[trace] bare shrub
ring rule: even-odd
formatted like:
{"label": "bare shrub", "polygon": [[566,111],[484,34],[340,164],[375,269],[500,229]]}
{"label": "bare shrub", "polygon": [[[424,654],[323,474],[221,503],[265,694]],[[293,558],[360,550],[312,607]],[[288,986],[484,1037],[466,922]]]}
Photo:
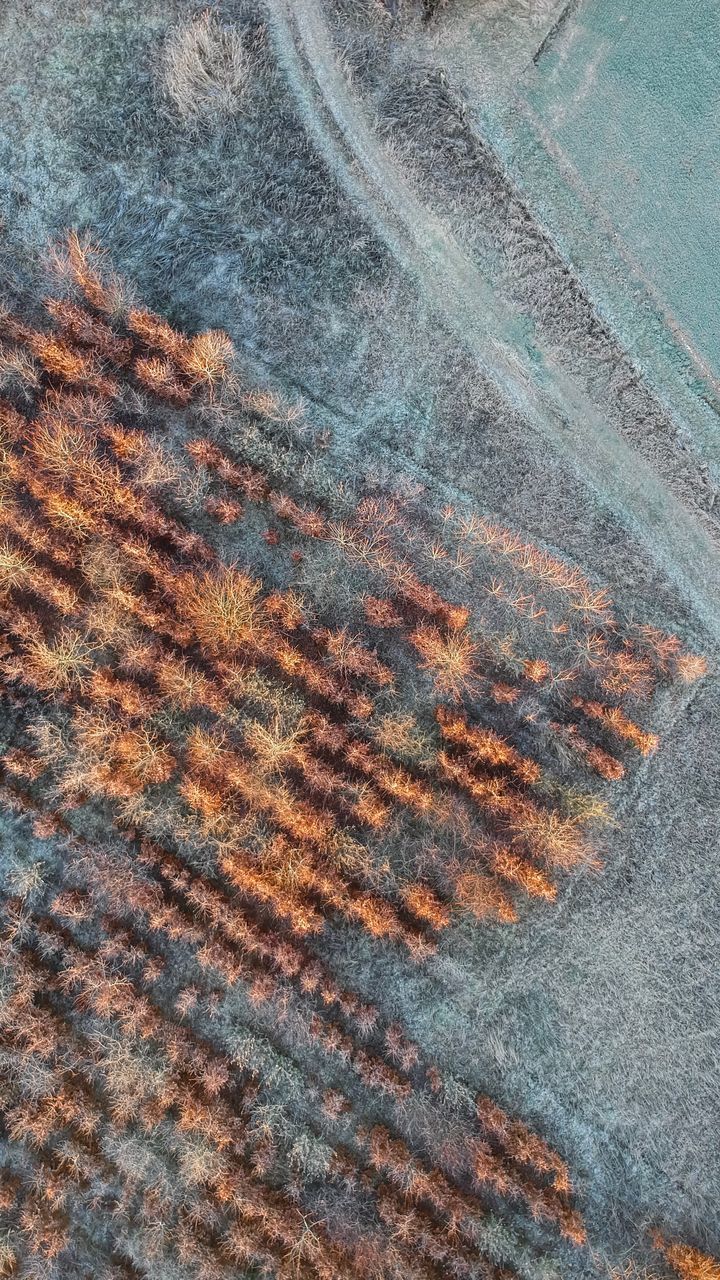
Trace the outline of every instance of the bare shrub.
{"label": "bare shrub", "polygon": [[232,114],[238,109],[247,79],[248,62],[240,37],[234,29],[220,24],[212,13],[207,10],[193,19],[190,24],[175,31],[168,41],[164,56],[163,83],[166,92],[183,118],[198,121],[214,116]]}
{"label": "bare shrub", "polygon": [[19,347],[6,347],[0,346],[0,389],[20,387],[32,392],[40,386],[38,367],[30,354]]}

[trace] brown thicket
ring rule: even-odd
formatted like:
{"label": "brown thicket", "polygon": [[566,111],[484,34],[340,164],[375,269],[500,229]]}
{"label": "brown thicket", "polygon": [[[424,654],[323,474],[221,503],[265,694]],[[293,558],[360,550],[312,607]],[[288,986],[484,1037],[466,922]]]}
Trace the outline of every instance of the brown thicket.
{"label": "brown thicket", "polygon": [[523,783],[532,784],[540,779],[542,771],[536,762],[525,757],[496,733],[489,729],[469,725],[466,718],[443,707],[438,707],[436,715],[443,737],[448,741],[464,749],[475,764],[489,768],[498,767],[506,768]]}
{"label": "brown thicket", "polygon": [[[189,337],[129,298],[96,249],[73,234],[53,258],[66,290],[46,301],[47,331],[3,315],[0,336],[9,351],[8,399],[0,400],[0,673],[3,695],[22,728],[3,756],[0,799],[62,855],[52,894],[32,868],[3,906],[10,989],[2,1014],[13,1063],[43,1066],[43,1096],[10,1067],[4,1119],[19,1161],[34,1159],[32,1178],[9,1183],[2,1204],[14,1214],[26,1256],[49,1263],[77,1240],[87,1192],[112,1194],[158,1266],[169,1246],[200,1275],[233,1275],[240,1266],[293,1277],[494,1275],[472,1228],[492,1198],[581,1244],[585,1236],[564,1162],[538,1137],[487,1099],[478,1101],[479,1127],[451,1101],[450,1081],[396,1022],[332,973],[324,938],[352,931],[423,966],[459,915],[508,924],[516,920],[518,894],[552,902],[559,890],[550,875],[591,858],[589,823],[603,808],[541,754],[547,728],[599,777],[618,782],[629,767],[593,738],[609,735],[650,756],[658,740],[627,713],[662,680],[701,678],[708,667],[675,638],[648,627],[623,628],[606,594],[577,570],[488,520],[443,512],[443,533],[415,526],[400,496],[317,502],[328,491],[291,451],[275,454],[267,423],[293,427],[299,413],[267,390],[238,392],[230,339],[215,329]],[[109,1137],[153,1138],[159,1165],[148,1186]],[[684,1280],[717,1280],[693,1249],[667,1245],[665,1253]],[[275,1079],[306,1089],[296,1113],[277,1116]],[[245,1021],[230,1060],[216,1049],[240,1007]],[[345,1203],[360,1192],[368,1220],[348,1233]],[[342,587],[337,609],[322,603],[328,562]],[[166,1182],[165,1155],[180,1181],[176,1201]],[[369,1090],[374,1128],[360,1123]],[[240,429],[224,431],[227,414],[240,415]],[[312,1217],[318,1186],[324,1215]],[[455,523],[462,546],[447,546]]]}
{"label": "brown thicket", "polygon": [[645,756],[653,754],[659,745],[659,739],[656,734],[644,730],[628,717],[617,707],[608,707],[594,700],[588,700],[576,695],[572,700],[572,705],[583,713],[588,719],[597,721],[615,736],[632,744]]}
{"label": "brown thicket", "polygon": [[664,1255],[681,1280],[720,1280],[720,1262],[697,1249],[678,1241],[667,1240],[658,1230],[652,1233],[652,1242],[655,1248]]}
{"label": "brown thicket", "polygon": [[410,635],[410,641],[421,657],[421,667],[431,673],[435,689],[439,694],[449,696],[457,700],[477,687],[477,670],[476,661],[480,653],[479,645],[465,632],[459,629],[446,632],[434,624],[422,624]]}
{"label": "brown thicket", "polygon": [[625,775],[626,771],[622,762],[599,746],[591,744],[580,734],[576,725],[570,724],[562,724],[551,721],[549,727],[555,732],[575,751],[584,758],[588,766],[596,773],[607,781],[620,781]]}

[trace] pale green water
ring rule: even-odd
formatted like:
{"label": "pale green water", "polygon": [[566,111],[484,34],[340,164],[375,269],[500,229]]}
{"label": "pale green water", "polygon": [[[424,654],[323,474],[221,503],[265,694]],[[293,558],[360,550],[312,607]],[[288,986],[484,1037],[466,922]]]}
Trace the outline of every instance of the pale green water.
{"label": "pale green water", "polygon": [[528,101],[576,170],[596,207],[611,219],[628,252],[700,354],[716,371],[720,370],[720,327],[718,323],[718,298],[720,294],[720,82],[716,71],[720,60],[720,5],[702,0],[588,0],[541,59],[536,74],[527,79],[525,89]]}

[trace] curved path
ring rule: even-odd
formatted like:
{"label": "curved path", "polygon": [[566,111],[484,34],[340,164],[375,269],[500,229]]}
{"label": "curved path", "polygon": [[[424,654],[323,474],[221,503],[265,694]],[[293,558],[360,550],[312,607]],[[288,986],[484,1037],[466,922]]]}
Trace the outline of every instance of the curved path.
{"label": "curved path", "polygon": [[329,167],[402,267],[412,275],[420,292],[473,357],[483,374],[501,388],[507,400],[573,467],[620,523],[641,539],[702,626],[720,643],[720,556],[711,539],[650,466],[600,417],[595,406],[580,390],[558,380],[549,366],[539,367],[511,344],[516,317],[499,299],[443,221],[423,204],[391,156],[383,149],[342,72],[325,21],[320,0],[267,0],[268,21],[276,50],[307,127]]}

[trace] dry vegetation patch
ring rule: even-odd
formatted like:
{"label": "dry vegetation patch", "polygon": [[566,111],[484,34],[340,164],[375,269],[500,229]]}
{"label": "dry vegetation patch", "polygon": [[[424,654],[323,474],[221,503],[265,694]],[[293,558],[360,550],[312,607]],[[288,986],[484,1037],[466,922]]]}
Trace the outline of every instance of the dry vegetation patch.
{"label": "dry vegetation patch", "polygon": [[657,750],[653,697],[706,672],[676,637],[619,617],[606,591],[559,558],[473,511],[414,514],[397,494],[318,499],[292,438],[278,444],[272,395],[239,393],[228,339],[213,331],[189,338],[146,309],[120,305],[122,290],[74,235],[54,259],[77,296],[49,298],[47,331],[5,315],[0,337],[39,362],[1,401],[0,687],[12,731],[2,758],[1,800],[44,850],[45,863],[10,870],[3,896],[2,1100],[8,1162],[0,1167],[7,1275],[29,1257],[37,1275],[84,1260],[118,1280],[137,1256],[206,1276],[355,1277],[425,1280],[543,1274],[535,1244],[583,1246],[586,1232],[566,1163],[544,1138],[432,1062],[404,1027],[335,974],[327,935],[399,954],[410,966],[427,969],[457,920],[509,929],[527,909],[548,911],[567,875],[598,860],[593,840],[612,813],[612,788]]}
{"label": "dry vegetation patch", "polygon": [[249,73],[249,60],[238,32],[230,26],[224,25],[209,10],[192,19],[188,25],[180,27],[170,35],[164,52],[163,83],[166,93],[182,118],[188,121],[201,121],[232,114],[240,108]]}

